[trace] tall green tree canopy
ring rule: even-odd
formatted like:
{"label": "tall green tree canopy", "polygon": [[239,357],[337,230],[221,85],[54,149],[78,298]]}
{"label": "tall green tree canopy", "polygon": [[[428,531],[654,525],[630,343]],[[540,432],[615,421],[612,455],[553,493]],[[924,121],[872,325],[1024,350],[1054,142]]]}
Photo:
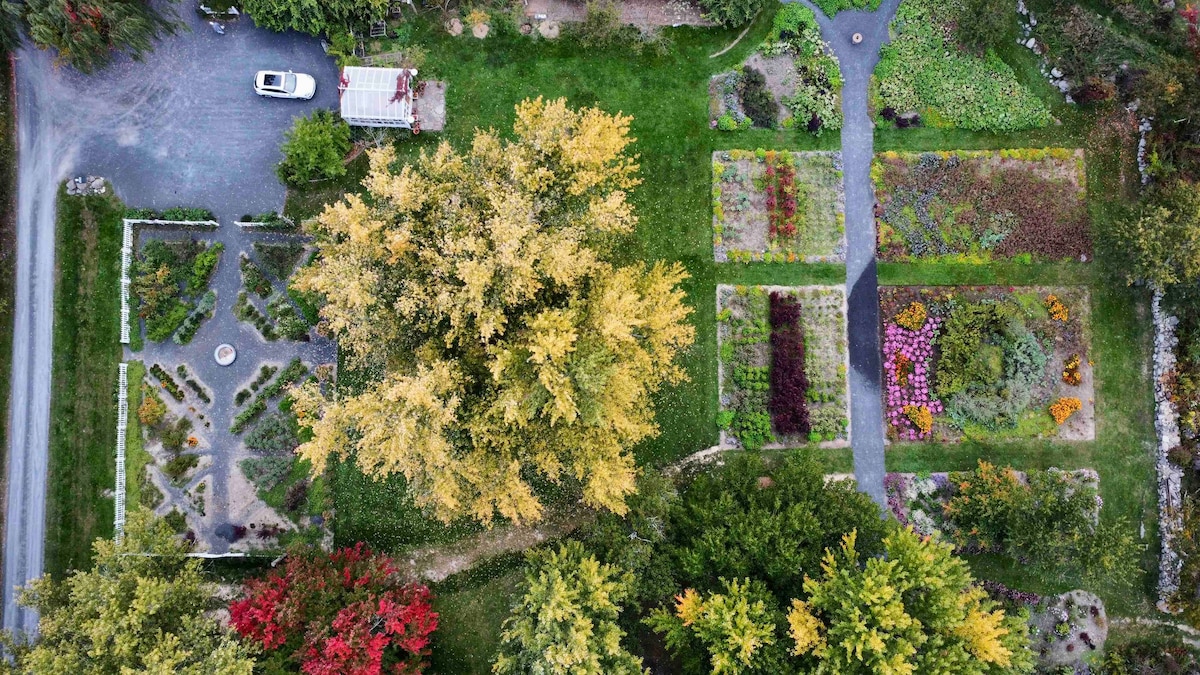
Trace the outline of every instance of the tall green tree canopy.
{"label": "tall green tree canopy", "polygon": [[586,555],[580,542],[570,541],[553,550],[530,553],[525,583],[525,594],[504,624],[503,642],[492,671],[499,675],[525,675],[531,673],[546,675],[639,675],[643,672],[640,659],[624,649],[620,643],[624,633],[615,623],[622,604],[628,597],[632,581],[631,574],[598,562],[593,556]]}
{"label": "tall green tree canopy", "polygon": [[34,581],[20,601],[40,612],[39,636],[31,646],[16,649],[15,662],[17,672],[50,675],[119,674],[134,673],[204,675],[215,673],[250,675],[254,666],[251,650],[204,613],[211,608],[215,587],[204,580],[200,560],[186,557],[187,547],[162,520],[154,520],[146,511],[131,514],[121,541],[97,540],[94,546],[94,562],[91,570],[76,571],[60,582],[47,577]]}
{"label": "tall green tree canopy", "polygon": [[364,472],[377,477],[403,473],[417,503],[446,520],[466,515],[488,522],[497,515],[517,521],[539,518],[542,507],[531,482],[536,478],[567,485],[589,506],[625,512],[625,498],[636,488],[632,445],[657,433],[652,393],[685,377],[675,358],[695,337],[679,283],[687,276],[680,264],[614,266],[610,261],[612,243],[637,225],[626,192],[637,184],[635,159],[627,154],[629,118],[595,109],[572,110],[561,100],[546,102],[539,98],[518,104],[513,139],[503,141],[495,131],[478,131],[468,151],[459,154],[446,143],[395,171],[390,147],[372,153],[366,200],[355,195],[327,208],[311,225],[321,257],[299,272],[294,287],[326,297],[321,316],[352,365],[382,374],[360,394],[327,401],[311,386],[296,392],[296,408],[315,436],[298,450],[320,472],[330,457],[353,457]]}
{"label": "tall green tree canopy", "polygon": [[164,34],[173,34],[177,29],[174,13],[160,14],[150,3],[143,0],[89,0],[86,4],[72,0],[25,0],[22,15],[27,25],[30,38],[40,48],[55,48],[58,53],[58,61],[86,73],[107,65],[117,54],[126,53],[137,61],[153,49],[155,39]]}
{"label": "tall green tree canopy", "polygon": [[718,578],[731,579],[749,577],[763,581],[782,601],[800,594],[804,576],[818,574],[824,550],[835,547],[845,534],[858,530],[862,548],[869,553],[877,552],[885,530],[878,506],[847,481],[825,481],[823,470],[814,461],[797,453],[788,456],[775,466],[768,466],[759,455],[738,453],[722,469],[703,473],[681,490],[681,498],[672,511],[669,536],[672,561],[682,585],[705,590],[716,590]]}
{"label": "tall green tree canopy", "polygon": [[285,157],[277,167],[277,173],[281,181],[289,185],[301,185],[312,180],[340,177],[348,172],[343,161],[352,146],[349,125],[337,115],[327,110],[318,110],[309,116],[296,118],[292,129],[286,132],[282,150]]}
{"label": "tall green tree canopy", "polygon": [[256,25],[276,31],[294,30],[312,35],[319,35],[343,31],[356,27],[360,28],[372,22],[385,18],[388,6],[388,0],[243,0],[241,6],[253,19]]}
{"label": "tall green tree canopy", "polygon": [[1152,190],[1143,201],[1136,216],[1117,221],[1115,233],[1117,245],[1130,253],[1133,262],[1128,276],[1130,280],[1145,280],[1159,286],[1200,281],[1200,187],[1193,183],[1178,180]]}

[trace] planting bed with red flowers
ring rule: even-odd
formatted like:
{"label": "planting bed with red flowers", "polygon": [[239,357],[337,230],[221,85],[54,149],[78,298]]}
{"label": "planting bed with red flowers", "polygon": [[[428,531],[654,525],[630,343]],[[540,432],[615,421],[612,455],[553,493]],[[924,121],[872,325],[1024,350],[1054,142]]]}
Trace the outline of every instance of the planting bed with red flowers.
{"label": "planting bed with red flowers", "polygon": [[813,442],[839,447],[848,443],[847,354],[844,288],[824,286],[796,287],[721,286],[717,289],[720,410],[718,417],[722,445],[752,449],[764,447],[789,447]]}
{"label": "planting bed with red flowers", "polygon": [[759,149],[753,152],[741,150],[719,151],[713,154],[713,202],[714,254],[717,261],[815,262],[844,260],[844,199],[840,152],[778,152]]}
{"label": "planting bed with red flowers", "polygon": [[931,258],[955,262],[984,263],[996,259],[1027,261],[1091,260],[1092,253],[1091,227],[1085,201],[1084,151],[1067,149],[1020,149],[995,151],[952,151],[917,153],[882,152],[876,155],[871,174],[875,188],[879,259],[889,262]]}
{"label": "planting bed with red flowers", "polygon": [[1094,440],[1093,376],[1090,359],[1089,296],[1084,288],[998,287],[880,287],[884,418],[888,434],[894,441],[956,441],[965,438],[999,440],[1054,438],[1061,440]]}

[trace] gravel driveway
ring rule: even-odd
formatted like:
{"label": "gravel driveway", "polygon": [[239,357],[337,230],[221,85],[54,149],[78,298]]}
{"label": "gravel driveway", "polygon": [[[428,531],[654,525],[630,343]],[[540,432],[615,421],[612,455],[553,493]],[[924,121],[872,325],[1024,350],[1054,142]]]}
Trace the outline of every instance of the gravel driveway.
{"label": "gravel driveway", "polygon": [[[226,223],[239,215],[281,208],[284,192],[271,170],[280,157],[278,146],[293,117],[318,108],[336,108],[338,73],[315,39],[295,34],[278,34],[256,29],[248,19],[228,24],[225,36],[215,34],[185,3],[179,13],[190,30],[166,39],[142,64],[125,59],[90,77],[53,65],[52,54],[27,47],[19,52],[17,64],[19,153],[17,280],[3,580],[3,628],[29,632],[36,631],[36,613],[16,606],[13,588],[42,574],[51,369],[54,267],[54,205],[59,182],[70,175],[91,173],[109,178],[128,205],[161,208],[179,205],[207,207]],[[308,102],[261,99],[252,92],[252,77],[258,69],[289,69],[314,75],[318,84],[317,96]]]}

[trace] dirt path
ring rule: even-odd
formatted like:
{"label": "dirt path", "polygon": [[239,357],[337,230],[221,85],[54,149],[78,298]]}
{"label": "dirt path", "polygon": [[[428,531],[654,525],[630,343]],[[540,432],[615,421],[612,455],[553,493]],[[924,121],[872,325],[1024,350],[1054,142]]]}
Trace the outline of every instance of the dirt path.
{"label": "dirt path", "polygon": [[580,507],[571,508],[547,514],[543,521],[531,526],[499,526],[462,540],[447,545],[430,547],[413,551],[406,556],[398,556],[396,562],[407,576],[434,582],[439,582],[453,575],[467,570],[482,561],[500,555],[522,551],[569,534],[594,517],[593,513]]}

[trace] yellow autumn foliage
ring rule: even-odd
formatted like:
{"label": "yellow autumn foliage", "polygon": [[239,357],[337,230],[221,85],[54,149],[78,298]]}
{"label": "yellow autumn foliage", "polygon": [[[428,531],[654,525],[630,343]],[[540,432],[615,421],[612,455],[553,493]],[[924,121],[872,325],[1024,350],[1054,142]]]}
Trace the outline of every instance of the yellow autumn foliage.
{"label": "yellow autumn foliage", "polygon": [[491,130],[477,132],[468,152],[459,153],[446,142],[400,168],[390,147],[371,152],[366,199],[353,196],[329,207],[308,226],[317,239],[320,257],[297,275],[295,288],[323,295],[322,324],[337,337],[351,367],[379,374],[361,393],[328,401],[311,385],[296,397],[314,437],[297,451],[319,471],[331,457],[355,458],[363,472],[376,477],[403,474],[417,503],[445,521],[466,515],[487,523],[498,515],[518,522],[537,519],[543,509],[529,482],[535,477],[569,485],[589,506],[625,512],[624,499],[635,490],[631,446],[657,433],[651,396],[659,387],[685,378],[676,356],[695,339],[680,284],[687,276],[679,264],[613,266],[607,253],[617,237],[631,233],[638,222],[626,194],[639,183],[635,158],[626,154],[630,118],[539,99],[519,103],[511,142]]}

